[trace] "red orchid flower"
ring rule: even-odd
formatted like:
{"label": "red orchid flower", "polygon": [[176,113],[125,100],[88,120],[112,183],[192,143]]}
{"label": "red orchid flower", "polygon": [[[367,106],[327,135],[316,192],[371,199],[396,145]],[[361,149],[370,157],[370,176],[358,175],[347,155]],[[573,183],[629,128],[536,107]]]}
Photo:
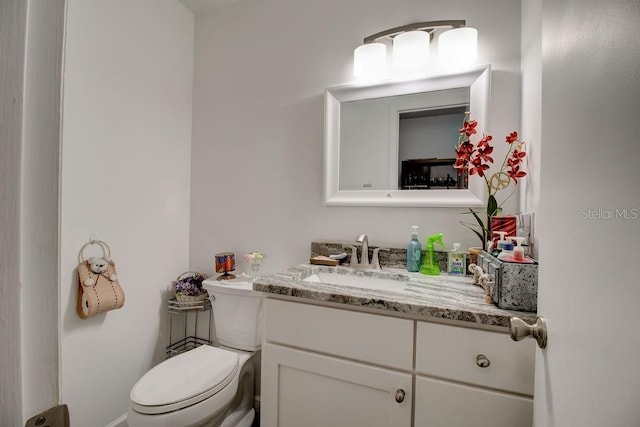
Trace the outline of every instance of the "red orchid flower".
{"label": "red orchid flower", "polygon": [[489,169],[489,166],[486,164],[479,164],[479,165],[472,167],[469,172],[472,175],[476,173],[481,177],[484,177],[484,171]]}
{"label": "red orchid flower", "polygon": [[507,160],[507,165],[511,167],[519,165],[525,157],[526,156],[526,152],[515,149],[512,153],[511,157]]}
{"label": "red orchid flower", "polygon": [[466,136],[470,136],[477,133],[476,129],[477,125],[477,121],[475,120],[468,120],[463,123],[463,127],[459,131],[460,133],[464,133]]}
{"label": "red orchid flower", "polygon": [[489,147],[489,141],[493,140],[491,135],[484,135],[482,139],[478,142],[477,147],[480,148],[485,147]]}
{"label": "red orchid flower", "polygon": [[518,134],[515,130],[508,135],[506,137],[506,141],[508,144],[512,144],[513,142],[517,141],[518,137]]}
{"label": "red orchid flower", "polygon": [[456,151],[457,152],[465,154],[470,155],[474,150],[473,144],[468,140],[464,140],[460,145]]}
{"label": "red orchid flower", "polygon": [[476,173],[478,173],[479,176],[484,177],[484,171],[489,169],[489,165],[484,163],[483,162],[483,158],[481,154],[477,153],[471,161],[472,167],[469,172],[472,175]]}
{"label": "red orchid flower", "polygon": [[492,163],[495,161],[494,160],[490,155],[493,151],[494,148],[492,146],[486,145],[486,147],[480,148],[478,148],[477,153],[477,157],[481,158],[484,161],[488,163]]}
{"label": "red orchid flower", "polygon": [[519,165],[517,165],[511,169],[507,171],[507,173],[514,181],[517,186],[517,179],[523,177],[527,175],[526,172],[522,171],[519,170]]}
{"label": "red orchid flower", "polygon": [[468,164],[475,149],[472,143],[467,139],[460,143],[459,145],[455,150],[457,158],[455,163],[454,163],[453,167],[458,170],[458,175],[468,171]]}
{"label": "red orchid flower", "polygon": [[526,152],[524,151],[520,151],[517,149],[515,149],[512,154],[512,157],[515,159],[519,159],[519,160],[523,159],[526,155]]}
{"label": "red orchid flower", "polygon": [[458,175],[463,175],[461,174],[468,171],[468,160],[462,159],[463,158],[458,158],[452,167],[458,170]]}

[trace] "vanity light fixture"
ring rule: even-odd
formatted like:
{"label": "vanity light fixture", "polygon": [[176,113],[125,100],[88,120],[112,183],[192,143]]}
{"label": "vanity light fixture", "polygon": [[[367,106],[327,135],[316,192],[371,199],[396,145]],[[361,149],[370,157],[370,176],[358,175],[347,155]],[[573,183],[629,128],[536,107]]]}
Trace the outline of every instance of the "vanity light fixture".
{"label": "vanity light fixture", "polygon": [[436,30],[446,30],[438,36],[438,64],[445,66],[460,66],[470,64],[476,60],[477,42],[477,30],[466,26],[466,20],[445,20],[416,23],[397,27],[374,34],[364,39],[364,44],[354,50],[354,76],[361,78],[379,78],[388,74],[389,70],[387,63],[387,46],[384,39],[392,40],[392,62],[394,67],[403,70],[410,70],[418,68],[427,64],[430,58],[430,44]]}

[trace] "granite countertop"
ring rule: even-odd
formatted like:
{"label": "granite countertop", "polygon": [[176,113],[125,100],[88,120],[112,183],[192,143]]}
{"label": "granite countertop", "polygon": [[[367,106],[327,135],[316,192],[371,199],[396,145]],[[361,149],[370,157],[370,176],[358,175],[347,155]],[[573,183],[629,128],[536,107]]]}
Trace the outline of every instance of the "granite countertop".
{"label": "granite countertop", "polygon": [[[428,320],[442,319],[467,322],[481,326],[509,327],[509,318],[516,315],[529,323],[535,323],[536,313],[506,310],[484,302],[484,291],[482,287],[471,285],[471,276],[451,276],[444,274],[437,276],[428,276],[418,273],[410,273],[400,268],[383,268],[383,270],[354,270],[344,267],[330,267],[307,264],[302,264],[284,271],[260,277],[253,284],[254,289],[268,294],[281,295],[312,301],[330,302],[354,307],[379,310],[396,313],[417,319]],[[339,274],[353,274],[361,276],[393,276],[404,280],[397,291],[364,289],[355,287],[303,281],[306,277],[319,272],[331,272]]]}

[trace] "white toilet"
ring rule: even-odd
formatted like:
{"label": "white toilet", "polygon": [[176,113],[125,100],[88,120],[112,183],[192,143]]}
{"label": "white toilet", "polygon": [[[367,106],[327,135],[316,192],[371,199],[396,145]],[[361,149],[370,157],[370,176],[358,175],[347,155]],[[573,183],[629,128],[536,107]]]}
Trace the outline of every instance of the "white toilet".
{"label": "white toilet", "polygon": [[260,349],[262,330],[262,294],[253,290],[250,283],[236,280],[227,281],[205,280],[203,286],[209,293],[212,303],[217,340],[222,347],[204,345],[164,361],[145,374],[131,389],[127,423],[129,427],[251,427],[256,415],[254,407],[255,389],[255,379],[259,377]]}

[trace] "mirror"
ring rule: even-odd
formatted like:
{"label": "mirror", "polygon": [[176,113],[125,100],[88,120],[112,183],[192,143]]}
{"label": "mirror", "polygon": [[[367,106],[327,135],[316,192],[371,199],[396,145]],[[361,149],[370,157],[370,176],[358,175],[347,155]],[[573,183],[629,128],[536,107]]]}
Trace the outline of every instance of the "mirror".
{"label": "mirror", "polygon": [[325,101],[324,197],[326,205],[359,206],[422,206],[465,207],[482,206],[486,189],[480,177],[472,176],[469,180],[459,179],[452,165],[455,160],[454,148],[465,111],[471,111],[473,118],[478,121],[478,134],[483,133],[488,122],[490,79],[490,66],[485,66],[454,74],[435,76],[418,80],[367,85],[353,85],[326,89]]}

